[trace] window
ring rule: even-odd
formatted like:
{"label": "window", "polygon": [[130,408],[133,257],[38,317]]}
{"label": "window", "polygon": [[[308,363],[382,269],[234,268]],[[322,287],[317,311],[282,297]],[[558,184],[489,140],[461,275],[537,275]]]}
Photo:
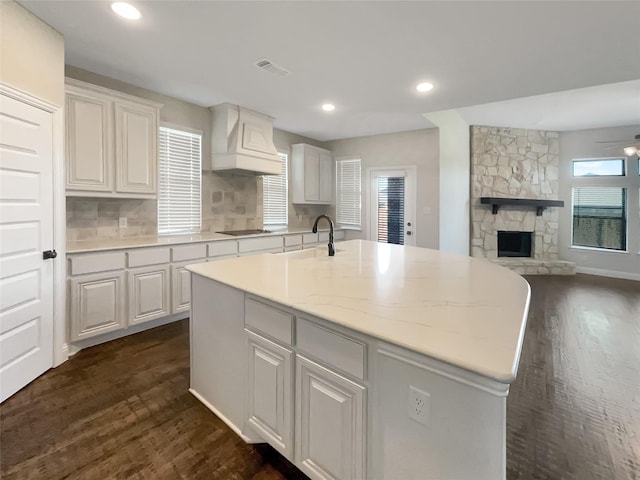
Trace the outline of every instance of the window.
{"label": "window", "polygon": [[624,159],[620,158],[616,158],[614,159],[600,159],[578,160],[573,160],[573,177],[602,176],[625,176],[624,165]]}
{"label": "window", "polygon": [[626,188],[614,187],[582,187],[573,189],[573,245],[616,250],[626,250]]}
{"label": "window", "polygon": [[286,226],[288,223],[288,182],[287,167],[288,155],[279,153],[282,163],[281,175],[265,175],[263,178],[263,222],[264,226]]}
{"label": "window", "polygon": [[201,143],[202,133],[194,131],[188,131],[181,127],[175,128],[162,125],[159,129],[159,183],[158,206],[158,234],[165,234],[199,232],[201,225]]}
{"label": "window", "polygon": [[361,228],[361,160],[358,158],[336,160],[336,220],[338,225],[345,227]]}

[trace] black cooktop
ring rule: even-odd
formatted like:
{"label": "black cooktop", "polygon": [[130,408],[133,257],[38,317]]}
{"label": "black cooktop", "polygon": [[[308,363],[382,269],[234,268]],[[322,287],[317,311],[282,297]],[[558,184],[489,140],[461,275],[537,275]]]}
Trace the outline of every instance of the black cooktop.
{"label": "black cooktop", "polygon": [[249,229],[245,230],[241,230],[223,231],[215,232],[217,233],[229,235],[234,236],[241,236],[246,235],[261,234],[272,233],[272,232],[268,230],[256,229]]}

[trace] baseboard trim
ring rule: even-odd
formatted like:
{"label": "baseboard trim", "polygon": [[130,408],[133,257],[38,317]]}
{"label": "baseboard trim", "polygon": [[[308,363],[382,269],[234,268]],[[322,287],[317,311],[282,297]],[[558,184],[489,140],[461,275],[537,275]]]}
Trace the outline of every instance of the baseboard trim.
{"label": "baseboard trim", "polygon": [[248,437],[234,424],[228,419],[217,409],[212,405],[205,399],[195,390],[193,388],[189,388],[189,392],[197,399],[206,407],[211,411],[242,439],[246,443],[251,444],[260,443],[264,443],[264,440],[255,440]]}
{"label": "baseboard trim", "polygon": [[624,279],[631,280],[640,281],[640,274],[603,269],[576,266],[576,273],[580,273],[585,274]]}

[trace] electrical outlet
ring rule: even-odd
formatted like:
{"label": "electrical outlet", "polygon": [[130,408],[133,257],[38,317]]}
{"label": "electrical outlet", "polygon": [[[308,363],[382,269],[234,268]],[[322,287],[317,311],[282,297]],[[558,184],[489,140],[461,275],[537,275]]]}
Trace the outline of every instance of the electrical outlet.
{"label": "electrical outlet", "polygon": [[430,417],[430,394],[420,390],[413,386],[409,386],[408,410],[408,414],[411,419],[423,425],[428,425]]}
{"label": "electrical outlet", "polygon": [[127,226],[127,217],[119,217],[119,228],[126,228]]}

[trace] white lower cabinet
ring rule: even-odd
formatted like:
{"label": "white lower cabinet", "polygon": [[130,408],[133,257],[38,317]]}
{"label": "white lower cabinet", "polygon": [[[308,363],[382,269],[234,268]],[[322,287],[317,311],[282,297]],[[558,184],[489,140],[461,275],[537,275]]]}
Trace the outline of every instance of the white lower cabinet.
{"label": "white lower cabinet", "polygon": [[80,275],[70,279],[70,306],[71,340],[74,341],[126,328],[126,316],[124,299],[126,295],[124,271],[113,271],[106,273]]}
{"label": "white lower cabinet", "polygon": [[172,265],[171,269],[172,285],[172,313],[177,313],[185,311],[189,311],[191,299],[191,273],[185,269],[186,265],[196,263],[200,263],[206,261],[205,259],[196,260],[190,261],[180,265]]}
{"label": "white lower cabinet", "polygon": [[247,330],[248,361],[247,378],[247,423],[277,450],[287,457],[293,458],[293,355],[292,351],[273,342],[261,336]]}
{"label": "white lower cabinet", "polygon": [[129,325],[141,323],[166,316],[170,314],[170,275],[168,266],[157,265],[157,266],[136,269],[128,272],[129,298]]}
{"label": "white lower cabinet", "polygon": [[324,480],[332,480],[361,479],[365,478],[364,454],[365,442],[365,415],[364,404],[365,388],[302,356],[296,355],[296,443],[295,462],[301,470],[313,479]]}

